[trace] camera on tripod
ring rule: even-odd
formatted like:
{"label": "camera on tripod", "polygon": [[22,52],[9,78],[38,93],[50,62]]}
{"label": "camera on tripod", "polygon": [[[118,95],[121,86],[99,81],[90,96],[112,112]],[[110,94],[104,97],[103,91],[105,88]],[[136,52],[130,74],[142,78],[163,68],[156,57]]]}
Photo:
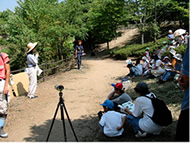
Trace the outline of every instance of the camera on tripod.
{"label": "camera on tripod", "polygon": [[69,122],[71,128],[73,132],[75,138],[78,143],[78,140],[73,127],[70,119],[66,108],[64,102],[64,100],[62,96],[63,95],[62,90],[63,92],[64,86],[62,85],[55,85],[55,89],[59,91],[60,91],[59,94],[60,98],[59,96],[59,103],[57,105],[56,111],[55,111],[53,119],[50,127],[46,141],[46,143],[49,139],[51,132],[51,131],[53,127],[54,122],[59,108],[60,108],[61,114],[61,118],[63,125],[64,136],[65,142],[67,141],[66,130],[64,115],[64,110],[65,112],[65,113]]}

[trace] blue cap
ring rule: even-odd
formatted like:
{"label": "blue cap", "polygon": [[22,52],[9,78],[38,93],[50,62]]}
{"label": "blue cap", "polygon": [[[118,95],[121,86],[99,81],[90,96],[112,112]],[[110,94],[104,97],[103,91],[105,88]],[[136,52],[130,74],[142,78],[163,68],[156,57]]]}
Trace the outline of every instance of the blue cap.
{"label": "blue cap", "polygon": [[110,109],[114,109],[114,103],[110,100],[105,100],[103,104],[99,104],[101,105],[109,108]]}

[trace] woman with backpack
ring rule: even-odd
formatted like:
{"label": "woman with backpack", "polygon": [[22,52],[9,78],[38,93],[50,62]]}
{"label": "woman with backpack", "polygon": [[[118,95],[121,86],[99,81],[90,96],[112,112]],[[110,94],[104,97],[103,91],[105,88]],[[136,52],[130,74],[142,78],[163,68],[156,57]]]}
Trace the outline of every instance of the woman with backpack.
{"label": "woman with backpack", "polygon": [[[147,134],[148,133],[156,135],[160,134],[162,127],[154,122],[151,117],[153,117],[154,112],[154,108],[152,102],[149,98],[157,97],[154,94],[149,92],[148,86],[147,84],[143,82],[139,82],[134,89],[137,94],[139,97],[136,99],[135,104],[135,108],[133,112],[130,112],[127,107],[125,110],[128,113],[127,118],[128,123],[132,125],[134,130],[135,136],[138,137],[145,137]],[[144,116],[140,117],[142,113],[143,115]],[[147,96],[149,97],[144,97]]]}

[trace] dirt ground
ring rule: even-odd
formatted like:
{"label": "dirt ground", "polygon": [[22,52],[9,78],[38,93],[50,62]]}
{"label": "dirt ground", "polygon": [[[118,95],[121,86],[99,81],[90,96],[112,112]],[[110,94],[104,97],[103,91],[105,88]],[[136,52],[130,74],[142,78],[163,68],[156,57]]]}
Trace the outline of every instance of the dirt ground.
{"label": "dirt ground", "polygon": [[[54,87],[57,84],[61,84],[65,87],[63,95],[68,112],[79,141],[173,141],[175,137],[176,121],[179,115],[180,107],[180,103],[183,96],[183,92],[177,88],[173,83],[162,85],[157,89],[156,80],[148,80],[145,78],[140,77],[133,80],[133,88],[137,82],[142,81],[149,83],[151,90],[155,91],[161,98],[165,100],[171,110],[172,110],[174,121],[171,125],[163,129],[162,133],[158,136],[149,136],[143,139],[135,139],[132,128],[126,123],[125,128],[124,136],[120,138],[109,138],[104,136],[99,130],[98,123],[97,112],[103,108],[99,104],[105,100],[112,88],[110,84],[121,81],[121,79],[129,72],[125,65],[125,61],[116,61],[109,59],[87,59],[83,61],[83,67],[82,71],[74,69],[65,73],[60,73],[51,77],[45,82],[38,84],[37,93],[38,98],[31,100],[24,96],[14,98],[9,105],[9,112],[5,128],[5,131],[9,133],[9,137],[5,139],[0,138],[0,141],[7,142],[7,141],[24,142],[28,141],[33,142],[39,141],[37,142],[45,141],[48,133],[53,116],[59,100],[58,90],[57,92]],[[59,142],[64,141],[63,127],[59,110],[49,141],[54,141]],[[68,141],[75,141],[74,135],[73,135],[66,117],[65,118]],[[127,92],[134,100],[137,97],[132,89]],[[172,92],[167,92],[169,88],[174,87],[176,88]],[[175,96],[179,97],[172,100]],[[166,92],[167,96],[162,93]]]}
{"label": "dirt ground", "polygon": [[[93,141],[94,137],[95,137],[98,130],[97,124],[98,120],[96,116],[97,112],[103,108],[99,104],[103,102],[106,98],[112,88],[110,84],[117,81],[116,78],[119,76],[124,76],[128,73],[128,69],[125,66],[125,61],[114,61],[110,59],[105,60],[95,59],[86,59],[83,63],[83,67],[82,71],[75,69],[65,73],[60,73],[54,76],[49,77],[49,79],[45,82],[38,84],[37,90],[37,94],[38,98],[31,100],[24,96],[15,98],[12,100],[9,106],[9,112],[5,129],[9,133],[9,137],[6,139],[0,139],[0,141],[15,141],[19,142],[26,141],[45,141],[57,104],[59,100],[59,96],[58,91],[55,90],[54,86],[57,84],[61,84],[65,86],[64,92],[64,96],[65,104],[67,109],[79,141]],[[60,119],[60,111],[58,113],[52,133],[50,137],[50,141],[63,141],[63,134],[62,123]],[[66,126],[68,138],[69,141],[75,141],[74,137],[66,120]]]}
{"label": "dirt ground", "polygon": [[[140,80],[149,83],[151,91],[155,92],[159,97],[165,101],[172,112],[173,118],[173,123],[167,127],[164,127],[163,130],[159,136],[153,136],[149,135],[143,139],[139,139],[135,138],[131,126],[126,123],[125,128],[124,136],[117,138],[109,138],[104,136],[99,129],[98,124],[97,112],[103,108],[99,104],[105,100],[112,89],[111,84],[112,83],[120,82],[122,78],[126,76],[129,72],[124,61],[117,61],[110,59],[94,58],[90,57],[86,57],[83,61],[83,69],[81,70],[73,69],[64,73],[59,73],[52,76],[48,77],[46,81],[38,84],[37,93],[38,98],[34,99],[29,99],[25,96],[21,96],[13,99],[9,105],[9,112],[6,123],[5,130],[9,135],[9,137],[5,139],[0,138],[0,142],[44,142],[46,140],[53,116],[59,100],[59,92],[53,87],[57,84],[62,84],[65,88],[63,92],[64,93],[63,98],[73,126],[79,141],[173,141],[175,137],[176,121],[178,118],[180,110],[180,106],[183,96],[183,91],[182,91],[176,87],[175,83],[169,82],[159,86],[156,83],[156,79],[148,80],[146,78],[140,77],[133,79],[132,86],[133,88]],[[49,141],[56,142],[60,142],[64,141],[63,125],[61,120],[60,109],[57,115]],[[112,41],[111,48],[114,48],[128,42],[132,39],[127,36],[131,34],[134,36],[139,33],[137,29],[132,29],[134,30],[124,32],[123,36],[119,38],[116,42]],[[68,141],[75,141],[75,139],[66,117],[65,117],[67,137]],[[131,96],[133,100],[137,97],[132,89],[126,92]]]}

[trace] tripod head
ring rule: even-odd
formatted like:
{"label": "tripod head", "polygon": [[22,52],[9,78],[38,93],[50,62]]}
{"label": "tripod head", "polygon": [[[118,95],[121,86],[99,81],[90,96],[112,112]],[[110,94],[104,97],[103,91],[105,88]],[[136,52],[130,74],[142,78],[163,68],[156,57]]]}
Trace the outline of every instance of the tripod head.
{"label": "tripod head", "polygon": [[55,89],[61,92],[64,90],[64,86],[62,85],[55,85]]}

